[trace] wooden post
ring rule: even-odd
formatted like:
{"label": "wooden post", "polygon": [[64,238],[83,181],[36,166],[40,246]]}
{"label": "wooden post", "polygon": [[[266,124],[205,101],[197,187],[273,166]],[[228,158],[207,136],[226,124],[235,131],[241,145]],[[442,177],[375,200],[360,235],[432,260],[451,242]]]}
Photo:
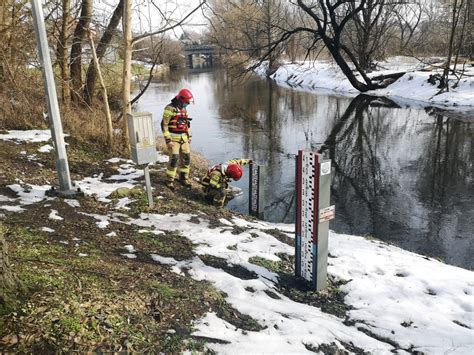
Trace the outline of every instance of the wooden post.
{"label": "wooden post", "polygon": [[91,50],[93,58],[94,64],[95,64],[99,80],[101,87],[102,98],[104,102],[104,111],[106,115],[107,127],[107,142],[110,148],[112,147],[113,139],[113,131],[112,120],[109,106],[108,101],[108,97],[106,87],[103,78],[98,60],[95,49],[95,43],[94,43],[91,31],[88,33],[91,46]]}

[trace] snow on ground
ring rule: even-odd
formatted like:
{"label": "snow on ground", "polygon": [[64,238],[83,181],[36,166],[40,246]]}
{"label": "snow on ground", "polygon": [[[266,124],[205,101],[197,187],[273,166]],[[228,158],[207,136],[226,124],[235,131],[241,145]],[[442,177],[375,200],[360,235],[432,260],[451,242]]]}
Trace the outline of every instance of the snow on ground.
{"label": "snow on ground", "polygon": [[74,199],[64,199],[62,200],[70,206],[74,208],[77,208],[81,206],[79,201]]}
{"label": "snow on ground", "polygon": [[59,221],[64,220],[64,218],[58,215],[58,211],[53,209],[51,209],[51,213],[49,214],[48,218],[52,220],[56,220]]}
{"label": "snow on ground", "polygon": [[42,146],[37,150],[40,152],[44,153],[48,153],[52,150],[54,150],[54,147],[52,145],[48,144],[43,146]]}
{"label": "snow on ground", "polygon": [[[438,73],[443,73],[440,69],[429,71],[419,71],[421,65],[410,58],[396,57],[379,64],[382,69],[369,74],[370,77],[403,71],[407,71],[407,73],[385,89],[374,90],[366,93],[392,98],[395,102],[400,99],[422,102],[426,104],[452,108],[460,106],[470,108],[474,107],[474,67],[466,67],[465,75],[454,88],[453,84],[459,80],[450,75],[450,91],[436,95],[439,90],[436,85],[432,85],[427,82],[429,76]],[[359,91],[353,88],[346,77],[335,63],[327,61],[317,61],[313,62],[304,62],[293,64],[284,64],[271,76],[277,83],[290,86],[294,88],[306,91],[320,91],[324,89],[350,96],[358,95]],[[263,65],[255,70],[260,75],[265,75],[266,66]]]}
{"label": "snow on ground", "polygon": [[[255,221],[248,221],[238,217],[220,220],[221,226],[212,228],[205,213],[176,215],[142,214],[136,219],[115,212],[107,215],[84,214],[95,219],[98,226],[102,228],[109,226],[111,222],[136,224],[141,230],[159,235],[166,231],[179,231],[183,237],[192,241],[196,256],[191,259],[179,261],[156,254],[149,255],[150,259],[167,266],[175,273],[210,282],[226,295],[227,302],[240,312],[251,317],[265,329],[258,331],[246,331],[235,327],[213,313],[209,313],[195,323],[195,335],[223,340],[218,343],[208,343],[208,347],[220,353],[309,353],[320,345],[333,343],[341,349],[349,344],[374,354],[423,352],[429,354],[453,353],[460,354],[471,354],[474,347],[474,272],[445,264],[380,242],[353,236],[330,233],[328,274],[337,280],[346,281],[340,288],[346,293],[345,303],[353,307],[348,312],[348,319],[342,319],[323,312],[317,307],[293,301],[278,291],[278,274],[250,262],[253,256],[277,262],[282,254],[294,255],[294,248],[278,240],[269,233],[274,228],[291,237],[295,226]],[[0,196],[0,201],[9,202],[8,213],[23,205],[38,203],[46,198],[45,191],[51,187],[29,185],[20,183],[8,186],[20,196],[15,199]],[[94,193],[105,203],[110,202],[105,197],[120,186],[116,182],[99,176],[78,182],[82,188],[87,185],[87,193]],[[241,279],[221,269],[207,265],[201,260],[200,255],[210,255],[226,260],[228,265],[242,267],[254,274],[254,278]],[[121,166],[119,176],[127,176],[124,183],[133,188],[140,174],[129,166]],[[123,257],[133,259],[138,251],[131,245],[124,245]],[[111,231],[108,236],[117,236]]]}
{"label": "snow on ground", "polygon": [[[351,326],[345,325],[343,320],[322,312],[319,308],[294,302],[281,294],[274,288],[277,281],[275,273],[249,263],[251,257],[258,256],[270,260],[279,260],[277,253],[293,254],[293,248],[277,240],[264,232],[277,226],[259,221],[252,224],[254,229],[236,235],[231,233],[226,227],[209,229],[207,220],[199,216],[200,223],[190,222],[192,215],[180,214],[175,216],[167,215],[144,214],[131,222],[140,226],[157,227],[163,230],[178,230],[195,244],[195,253],[213,255],[227,260],[228,264],[240,265],[257,274],[259,278],[251,280],[241,280],[221,270],[206,265],[197,257],[191,260],[179,261],[152,254],[153,260],[172,267],[175,272],[182,274],[186,271],[197,280],[208,280],[228,295],[227,300],[239,311],[250,316],[267,328],[259,332],[242,331],[220,319],[214,314],[210,314],[196,324],[197,330],[195,334],[224,340],[231,344],[214,344],[209,346],[220,353],[275,352],[308,352],[304,344],[316,347],[324,343],[352,342],[356,346],[372,353],[386,353],[393,349],[389,343],[368,336],[357,328],[363,328],[380,337],[392,340],[406,350],[410,349],[430,353],[453,352],[459,354],[470,354],[474,344],[473,318],[474,306],[474,272],[447,265],[383,243],[349,235],[330,234],[329,251],[330,255],[328,273],[339,279],[349,281],[342,289],[347,295],[344,301],[355,308],[349,312],[349,318],[356,323]],[[265,291],[277,293],[279,300],[269,296]],[[294,226],[286,226],[285,232]],[[238,219],[236,225],[242,224]]]}
{"label": "snow on ground", "polygon": [[97,220],[98,220],[98,222],[96,222],[97,227],[102,229],[107,227],[110,223],[109,221],[109,217],[106,215],[91,214],[83,212],[78,212],[80,213],[87,216],[92,217]]}
{"label": "snow on ground", "polygon": [[50,130],[29,130],[25,131],[19,130],[11,130],[6,134],[0,134],[0,140],[5,140],[19,142],[29,142],[33,143],[40,142],[48,142],[51,138],[51,134]]}
{"label": "snow on ground", "polygon": [[25,211],[25,209],[19,206],[3,205],[1,205],[0,208],[1,209],[12,212],[20,212]]}
{"label": "snow on ground", "polygon": [[44,200],[51,199],[46,196],[46,191],[50,190],[52,186],[46,185],[38,186],[40,185],[23,184],[20,180],[18,184],[14,184],[6,186],[15,192],[16,192],[19,197],[21,204],[26,205],[32,204],[40,202]]}

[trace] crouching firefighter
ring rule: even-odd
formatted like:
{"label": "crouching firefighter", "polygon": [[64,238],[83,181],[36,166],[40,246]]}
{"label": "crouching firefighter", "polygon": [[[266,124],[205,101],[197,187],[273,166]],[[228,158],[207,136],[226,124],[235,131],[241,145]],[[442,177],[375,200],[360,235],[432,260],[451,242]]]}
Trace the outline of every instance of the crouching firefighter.
{"label": "crouching firefighter", "polygon": [[233,180],[237,181],[242,177],[243,173],[242,167],[251,163],[253,161],[246,159],[234,159],[223,163],[215,165],[209,168],[205,176],[201,180],[202,183],[206,201],[219,207],[223,207],[226,201],[227,195],[230,191],[229,186],[229,182]]}
{"label": "crouching firefighter", "polygon": [[161,123],[161,127],[169,154],[169,162],[166,173],[167,177],[166,185],[173,190],[174,184],[179,164],[179,181],[187,187],[192,186],[189,179],[190,165],[190,145],[192,136],[190,128],[190,124],[191,118],[189,118],[185,107],[190,103],[194,102],[192,93],[186,89],[179,90],[179,92],[164,109],[163,116]]}

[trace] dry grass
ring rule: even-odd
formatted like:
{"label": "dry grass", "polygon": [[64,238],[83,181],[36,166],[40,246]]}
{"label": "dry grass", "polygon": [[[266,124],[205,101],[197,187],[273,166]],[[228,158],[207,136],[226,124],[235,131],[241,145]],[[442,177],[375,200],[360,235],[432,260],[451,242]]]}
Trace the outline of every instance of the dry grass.
{"label": "dry grass", "polygon": [[0,81],[0,129],[18,129],[47,128],[47,123],[42,116],[45,109],[44,92],[42,88],[41,76],[36,73],[32,73],[29,76],[19,75],[14,82]]}
{"label": "dry grass", "polygon": [[[11,129],[25,130],[30,129],[46,129],[50,126],[44,115],[47,111],[46,97],[44,92],[42,75],[40,71],[32,69],[21,73],[14,82],[5,80],[0,82],[0,130]],[[106,132],[106,120],[102,105],[98,98],[92,108],[82,103],[72,103],[68,106],[62,105],[61,100],[60,85],[57,85],[58,96],[64,132],[69,135],[71,140],[75,142],[91,144],[102,150],[107,149],[108,151],[124,153],[124,145],[121,137],[116,137],[113,148],[107,147]],[[120,95],[120,85],[114,83],[111,98],[117,102],[117,95]],[[122,123],[115,128],[121,128]]]}

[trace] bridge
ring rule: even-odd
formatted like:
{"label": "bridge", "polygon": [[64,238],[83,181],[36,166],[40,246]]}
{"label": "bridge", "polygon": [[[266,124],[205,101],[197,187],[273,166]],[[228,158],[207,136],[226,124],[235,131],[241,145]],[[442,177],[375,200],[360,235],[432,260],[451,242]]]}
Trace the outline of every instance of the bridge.
{"label": "bridge", "polygon": [[193,69],[193,55],[197,55],[201,57],[203,56],[205,57],[205,61],[209,66],[213,66],[214,58],[218,53],[218,48],[215,46],[207,44],[183,44],[182,47],[186,60],[186,64],[189,68]]}

